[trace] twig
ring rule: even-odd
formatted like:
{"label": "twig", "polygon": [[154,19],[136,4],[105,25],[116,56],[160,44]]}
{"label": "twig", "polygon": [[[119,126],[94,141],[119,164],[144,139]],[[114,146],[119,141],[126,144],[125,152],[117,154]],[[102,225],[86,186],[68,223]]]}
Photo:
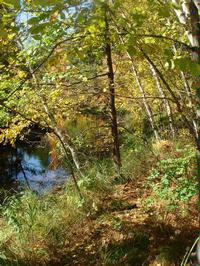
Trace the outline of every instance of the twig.
{"label": "twig", "polygon": [[192,252],[199,239],[199,237],[197,237],[197,238],[192,246],[189,250],[188,252],[187,250],[182,261],[180,265],[181,266],[186,266],[187,263],[190,255],[191,255]]}

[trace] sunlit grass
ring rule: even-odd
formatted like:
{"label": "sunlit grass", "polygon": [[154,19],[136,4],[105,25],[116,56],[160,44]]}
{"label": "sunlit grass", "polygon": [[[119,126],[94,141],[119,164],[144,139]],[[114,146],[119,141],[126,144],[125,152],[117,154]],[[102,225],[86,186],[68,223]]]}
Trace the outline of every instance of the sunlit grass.
{"label": "sunlit grass", "polygon": [[1,208],[1,216],[0,221],[1,225],[0,238],[0,259],[6,263],[12,261],[28,263],[24,265],[36,265],[32,262],[43,263],[50,261],[58,249],[62,249],[70,236],[77,226],[81,223],[82,219],[88,215],[98,211],[99,197],[104,195],[112,190],[105,172],[102,167],[99,172],[95,166],[95,169],[90,169],[81,180],[78,181],[81,190],[85,200],[80,199],[79,195],[74,188],[72,181],[69,181],[65,188],[56,193],[48,192],[41,196],[36,195],[34,192],[27,190],[7,198]]}
{"label": "sunlit grass", "polygon": [[[184,160],[186,155],[191,153],[189,147],[181,150],[179,146],[173,143],[164,142],[158,143],[147,150],[145,146],[140,143],[132,144],[122,148],[122,157],[123,163],[122,176],[116,179],[116,176],[110,160],[95,161],[84,170],[84,176],[78,179],[78,184],[84,199],[80,198],[71,179],[66,185],[61,189],[50,192],[40,195],[28,190],[12,195],[3,193],[4,197],[2,201],[0,212],[0,265],[31,265],[48,265],[52,263],[59,265],[59,257],[64,255],[66,245],[73,237],[73,233],[82,226],[83,221],[88,217],[95,219],[104,214],[105,205],[104,198],[112,195],[116,188],[117,184],[129,181],[134,181],[141,177],[146,177],[159,160],[153,153],[158,153],[160,158],[171,158],[175,162],[173,158],[178,158],[179,156]],[[134,261],[137,252],[139,252],[139,248],[133,247],[135,239],[132,243],[118,244],[101,251],[102,256],[101,258],[106,265],[111,265],[122,259],[127,254],[129,261]],[[117,211],[122,208],[124,203],[120,199],[111,201],[111,210]],[[114,220],[114,227],[118,230],[123,227],[122,221]],[[187,173],[192,174],[190,167]],[[159,259],[163,260],[163,254]]]}

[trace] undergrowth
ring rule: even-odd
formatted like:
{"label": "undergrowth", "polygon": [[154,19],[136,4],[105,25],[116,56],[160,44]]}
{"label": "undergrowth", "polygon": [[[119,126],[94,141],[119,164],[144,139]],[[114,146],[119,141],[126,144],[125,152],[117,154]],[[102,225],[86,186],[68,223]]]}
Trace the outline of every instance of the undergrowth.
{"label": "undergrowth", "polygon": [[[46,193],[40,196],[29,190],[20,192],[20,193],[6,197],[2,202],[0,210],[0,265],[51,265],[50,262],[59,265],[58,258],[63,254],[66,243],[70,243],[70,239],[73,238],[73,234],[87,217],[95,217],[103,214],[104,210],[104,198],[111,195],[117,188],[117,184],[140,179],[146,177],[145,185],[151,189],[151,194],[145,202],[147,208],[155,205],[159,203],[168,213],[179,207],[182,203],[187,204],[188,200],[197,192],[194,165],[195,152],[191,145],[182,147],[180,143],[176,145],[169,141],[165,141],[152,145],[130,142],[128,147],[122,147],[123,168],[120,178],[116,178],[112,167],[109,161],[105,160],[94,164],[86,169],[83,177],[77,181],[85,200],[80,199],[78,194],[75,189],[72,181],[68,181],[65,187],[59,191]],[[136,256],[146,242],[140,233],[136,239],[130,240],[103,248],[101,254],[102,265],[114,265],[127,255],[128,261],[138,261],[138,266],[143,259]],[[123,226],[123,221],[114,219],[113,224],[114,229],[120,231]],[[115,211],[122,207],[120,200],[115,200],[111,209]],[[168,253],[168,248],[160,253],[163,261],[163,254]]]}
{"label": "undergrowth", "polygon": [[7,263],[20,263],[20,265],[35,265],[35,261],[39,265],[45,265],[56,256],[57,250],[62,250],[72,233],[81,222],[83,218],[96,212],[99,210],[100,198],[107,193],[111,193],[112,188],[107,177],[100,170],[95,176],[93,170],[86,172],[86,176],[79,181],[79,185],[85,200],[80,199],[78,194],[73,187],[73,183],[69,181],[64,189],[56,193],[48,192],[41,196],[36,195],[34,192],[26,190],[6,199],[1,207],[1,217],[0,221],[1,225],[0,238],[0,259],[1,265],[10,265]]}
{"label": "undergrowth", "polygon": [[155,166],[151,169],[150,173],[146,178],[146,185],[150,187],[152,192],[146,201],[146,205],[150,206],[155,205],[159,206],[163,211],[176,211],[177,209],[183,213],[187,210],[185,208],[181,208],[181,204],[186,203],[195,195],[197,194],[197,185],[196,169],[195,149],[190,145],[186,145],[181,148],[177,146],[170,148],[170,158],[168,154],[162,154],[161,159],[158,160]]}

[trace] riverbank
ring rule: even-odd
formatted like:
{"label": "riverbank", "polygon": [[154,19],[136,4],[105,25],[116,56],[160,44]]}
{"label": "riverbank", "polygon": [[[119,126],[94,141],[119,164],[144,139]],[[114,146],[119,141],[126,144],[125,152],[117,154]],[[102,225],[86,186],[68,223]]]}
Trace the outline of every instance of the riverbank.
{"label": "riverbank", "polygon": [[1,209],[0,258],[1,265],[86,265],[161,265],[168,266],[179,265],[185,254],[187,247],[191,246],[198,234],[198,221],[197,193],[194,175],[195,155],[193,147],[189,144],[179,142],[173,143],[168,141],[152,144],[152,151],[148,150],[143,147],[123,151],[124,166],[122,170],[123,174],[121,179],[115,177],[114,172],[108,160],[99,162],[85,169],[84,176],[78,180],[78,184],[84,197],[84,201],[80,199],[71,180],[65,187],[46,193],[39,197],[31,191],[25,191],[4,201]]}

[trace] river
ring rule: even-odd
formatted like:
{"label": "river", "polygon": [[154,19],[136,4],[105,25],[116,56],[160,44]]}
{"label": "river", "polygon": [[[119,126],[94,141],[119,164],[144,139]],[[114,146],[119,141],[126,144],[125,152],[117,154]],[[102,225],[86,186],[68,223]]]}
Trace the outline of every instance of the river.
{"label": "river", "polygon": [[7,147],[1,146],[0,149],[0,185],[7,188],[12,187],[19,189],[27,187],[39,193],[40,194],[64,183],[69,175],[63,165],[62,160],[55,166],[52,158],[50,155],[50,149],[47,142],[42,142],[38,142],[27,145],[28,144],[17,144],[15,148],[6,146]]}

